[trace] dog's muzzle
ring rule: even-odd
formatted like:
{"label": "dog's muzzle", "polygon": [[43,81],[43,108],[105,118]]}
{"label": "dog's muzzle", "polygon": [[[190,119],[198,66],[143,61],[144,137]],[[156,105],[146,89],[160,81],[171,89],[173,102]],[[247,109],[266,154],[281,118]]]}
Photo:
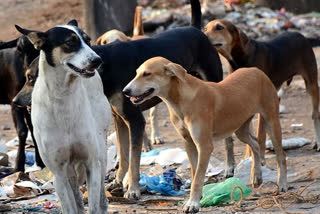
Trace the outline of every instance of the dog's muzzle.
{"label": "dog's muzzle", "polygon": [[70,63],[67,63],[68,66],[73,70],[78,73],[82,76],[87,77],[91,77],[95,75],[95,69],[97,69],[102,63],[103,62],[101,58],[99,57],[95,57],[86,68],[82,69],[79,68]]}
{"label": "dog's muzzle", "polygon": [[132,95],[132,93],[131,89],[125,89],[123,92],[125,95],[126,96],[130,98],[130,100],[133,104],[137,104],[141,103],[144,99],[153,93],[155,89],[153,88],[148,89],[147,91],[140,95],[136,96]]}

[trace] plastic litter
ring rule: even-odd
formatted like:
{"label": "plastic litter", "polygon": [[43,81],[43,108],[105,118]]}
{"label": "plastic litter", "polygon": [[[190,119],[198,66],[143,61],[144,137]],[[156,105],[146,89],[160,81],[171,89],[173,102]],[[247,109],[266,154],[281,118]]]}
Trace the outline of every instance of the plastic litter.
{"label": "plastic litter", "polygon": [[166,196],[178,196],[183,194],[184,192],[184,187],[181,180],[180,179],[176,177],[176,173],[174,169],[172,169],[165,171],[162,175],[158,176],[148,176],[144,174],[140,175],[139,187],[142,188],[146,188],[147,191],[151,193],[159,193]]}
{"label": "plastic litter", "polygon": [[34,165],[35,161],[35,153],[33,152],[26,151],[25,154],[26,159],[25,160],[25,164],[29,165],[30,166]]}
{"label": "plastic litter", "polygon": [[[224,182],[220,183],[216,183],[205,185],[203,188],[203,196],[200,202],[200,206],[202,207],[215,206],[223,204],[230,201],[231,200],[230,195],[234,187],[238,186],[242,188],[244,198],[245,198],[251,194],[252,190],[253,189],[249,188],[238,178],[232,177],[234,178],[229,178],[224,181]],[[235,201],[239,201],[241,197],[240,190],[236,189],[233,194],[233,198]]]}
{"label": "plastic litter", "polygon": [[[310,144],[311,142],[311,140],[301,137],[294,137],[296,138],[292,138],[284,139],[282,141],[282,145],[283,149],[290,149],[299,148],[307,144]],[[269,149],[274,150],[272,143],[270,140],[267,140],[266,143],[266,148]]]}

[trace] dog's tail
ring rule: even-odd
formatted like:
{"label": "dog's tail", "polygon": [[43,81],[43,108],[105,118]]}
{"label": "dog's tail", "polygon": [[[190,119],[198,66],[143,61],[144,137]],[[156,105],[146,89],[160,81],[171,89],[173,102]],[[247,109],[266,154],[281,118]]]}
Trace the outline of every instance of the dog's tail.
{"label": "dog's tail", "polygon": [[199,29],[201,29],[201,20],[202,16],[201,11],[201,6],[199,0],[190,0],[191,8],[191,26],[195,27]]}
{"label": "dog's tail", "polygon": [[0,50],[9,48],[13,48],[17,46],[17,42],[19,38],[17,38],[17,39],[9,41],[10,42],[4,42],[0,43]]}
{"label": "dog's tail", "polygon": [[142,13],[143,7],[139,6],[137,6],[135,10],[134,22],[133,35],[134,36],[140,36],[144,35],[144,30],[142,20]]}
{"label": "dog's tail", "polygon": [[312,47],[315,47],[320,46],[320,39],[314,38],[307,38],[307,39],[310,43]]}

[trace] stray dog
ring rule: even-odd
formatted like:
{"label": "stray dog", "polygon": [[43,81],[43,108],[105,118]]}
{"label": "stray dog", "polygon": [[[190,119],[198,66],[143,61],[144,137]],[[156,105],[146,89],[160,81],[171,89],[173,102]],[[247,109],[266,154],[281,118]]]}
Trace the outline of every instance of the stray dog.
{"label": "stray dog", "polygon": [[116,175],[116,179],[106,187],[110,190],[122,186],[122,180],[128,171],[128,188],[123,197],[138,199],[140,198],[140,192],[138,184],[140,177],[139,173],[141,152],[143,135],[145,128],[145,120],[143,116],[142,111],[150,108],[162,101],[158,98],[154,98],[143,103],[138,106],[131,103],[129,99],[122,94],[122,89],[134,78],[136,69],[145,61],[150,58],[157,56],[162,56],[176,63],[179,63],[187,69],[194,71],[198,71],[203,79],[218,82],[222,80],[222,69],[219,57],[216,51],[211,45],[208,39],[200,30],[201,20],[201,8],[198,0],[191,0],[192,18],[192,27],[183,27],[168,31],[149,38],[125,42],[116,42],[101,46],[95,46],[91,48],[101,57],[104,62],[98,69],[104,86],[104,93],[108,98],[112,108],[115,121],[118,142],[119,156],[119,168]]}
{"label": "stray dog", "polygon": [[[134,22],[133,29],[133,35],[131,38],[127,36],[122,32],[118,30],[111,30],[105,33],[97,39],[97,45],[103,45],[118,41],[124,42],[132,40],[136,40],[146,38],[148,38],[148,36],[144,35],[144,32],[142,18],[142,12],[143,8],[141,6],[137,6],[135,10]],[[158,108],[159,107],[155,106],[150,109],[149,118],[150,116],[151,133],[151,137],[150,137],[152,144],[160,144],[164,143],[163,139],[160,134],[159,126],[158,121]],[[144,132],[144,138],[143,151],[150,151],[152,148],[150,141],[147,136],[146,132]]]}
{"label": "stray dog", "polygon": [[[305,82],[307,91],[311,95],[313,110],[312,116],[316,138],[315,148],[320,152],[320,124],[319,101],[319,93],[317,67],[315,56],[310,43],[307,38],[298,33],[285,33],[268,42],[259,42],[248,38],[245,33],[230,22],[225,20],[213,20],[206,25],[204,29],[205,33],[208,37],[213,45],[229,62],[234,70],[241,67],[257,67],[266,73],[278,91],[285,81],[289,85],[294,75],[301,75]],[[264,156],[265,150],[265,141],[266,137],[263,126],[259,115],[258,130],[258,138],[260,147],[262,162],[265,162]],[[232,142],[226,147],[230,147],[229,152],[232,153]],[[228,174],[233,175],[234,166],[230,166],[231,172]],[[250,155],[250,151],[247,146],[246,158]],[[318,43],[311,41],[312,45],[318,45]],[[228,157],[233,158],[233,154],[228,154]],[[231,165],[234,165],[234,160],[231,160]]]}
{"label": "stray dog", "polygon": [[39,55],[39,51],[34,49],[33,45],[30,42],[24,35],[14,40],[7,42],[0,43],[0,104],[10,104],[11,106],[12,116],[19,140],[19,146],[17,156],[16,158],[14,171],[20,171],[24,172],[25,168],[25,147],[28,131],[28,127],[31,132],[31,135],[36,148],[36,164],[43,169],[44,165],[37,151],[37,146],[31,130],[32,130],[32,127],[30,115],[28,113],[26,108],[21,108],[21,106],[16,105],[12,100],[22,87],[25,82],[25,72],[28,65]]}
{"label": "stray dog", "polygon": [[[262,182],[261,166],[260,162],[259,145],[250,132],[250,122],[255,113],[260,113],[264,119],[266,130],[272,140],[277,155],[278,171],[278,183],[281,191],[287,191],[287,175],[285,154],[282,148],[281,141],[281,131],[278,108],[279,104],[277,94],[273,85],[269,79],[263,72],[256,68],[252,68],[240,69],[219,83],[206,82],[187,74],[186,70],[181,66],[161,57],[156,57],[146,61],[137,70],[136,77],[124,88],[123,93],[130,98],[133,103],[138,104],[157,95],[167,104],[170,114],[170,120],[178,132],[184,139],[187,153],[191,164],[192,182],[190,198],[183,208],[186,212],[199,212],[199,202],[202,195],[202,188],[205,174],[212,151],[214,142],[229,136],[234,132],[241,141],[249,145],[253,152],[253,162],[251,172],[251,182],[254,187],[259,186]],[[198,105],[190,105],[190,103],[195,103]]]}
{"label": "stray dog", "polygon": [[[35,148],[35,156],[36,162],[39,167],[44,168],[45,166],[40,156],[38,148],[33,132],[33,127],[31,119],[31,96],[35,82],[38,76],[39,57],[37,57],[30,65],[26,71],[25,73],[26,79],[26,81],[23,87],[17,94],[13,99],[12,102],[14,105],[21,109],[27,109],[29,114],[27,114],[25,118],[33,140]],[[22,147],[24,150],[24,146]],[[18,145],[21,146],[21,144]]]}
{"label": "stray dog", "polygon": [[85,213],[79,185],[86,181],[88,187],[89,213],[107,213],[107,201],[104,190],[106,139],[107,130],[111,119],[111,109],[107,100],[103,93],[103,87],[100,77],[96,74],[95,70],[102,62],[101,58],[90,48],[90,38],[82,30],[77,27],[77,22],[73,20],[66,25],[57,26],[45,32],[32,31],[16,26],[17,30],[28,37],[36,49],[40,50],[39,63],[39,74],[32,93],[32,105],[31,116],[35,135],[41,157],[48,168],[54,175],[55,189],[61,201],[63,213]]}
{"label": "stray dog", "polygon": [[133,27],[133,35],[131,38],[126,35],[122,32],[116,29],[110,30],[106,32],[97,39],[96,44],[99,45],[103,45],[111,43],[117,41],[121,41],[123,42],[128,41],[141,39],[146,38],[148,38],[144,33],[143,25],[142,20],[142,12],[143,8],[141,6],[137,6],[135,10],[134,22]]}

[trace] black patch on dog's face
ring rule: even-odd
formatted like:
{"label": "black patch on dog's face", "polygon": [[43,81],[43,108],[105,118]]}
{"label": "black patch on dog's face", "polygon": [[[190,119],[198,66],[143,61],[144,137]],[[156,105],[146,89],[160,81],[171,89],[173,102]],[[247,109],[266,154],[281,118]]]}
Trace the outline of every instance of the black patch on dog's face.
{"label": "black patch on dog's face", "polygon": [[[55,66],[54,60],[53,51],[55,48],[59,47],[66,53],[71,53],[76,52],[80,50],[82,45],[80,39],[76,33],[72,30],[67,28],[61,27],[55,27],[46,32],[48,36],[44,45],[42,49],[44,50],[48,64],[52,66]],[[80,29],[76,27],[74,27],[77,32],[88,45],[90,45],[90,38]]]}

